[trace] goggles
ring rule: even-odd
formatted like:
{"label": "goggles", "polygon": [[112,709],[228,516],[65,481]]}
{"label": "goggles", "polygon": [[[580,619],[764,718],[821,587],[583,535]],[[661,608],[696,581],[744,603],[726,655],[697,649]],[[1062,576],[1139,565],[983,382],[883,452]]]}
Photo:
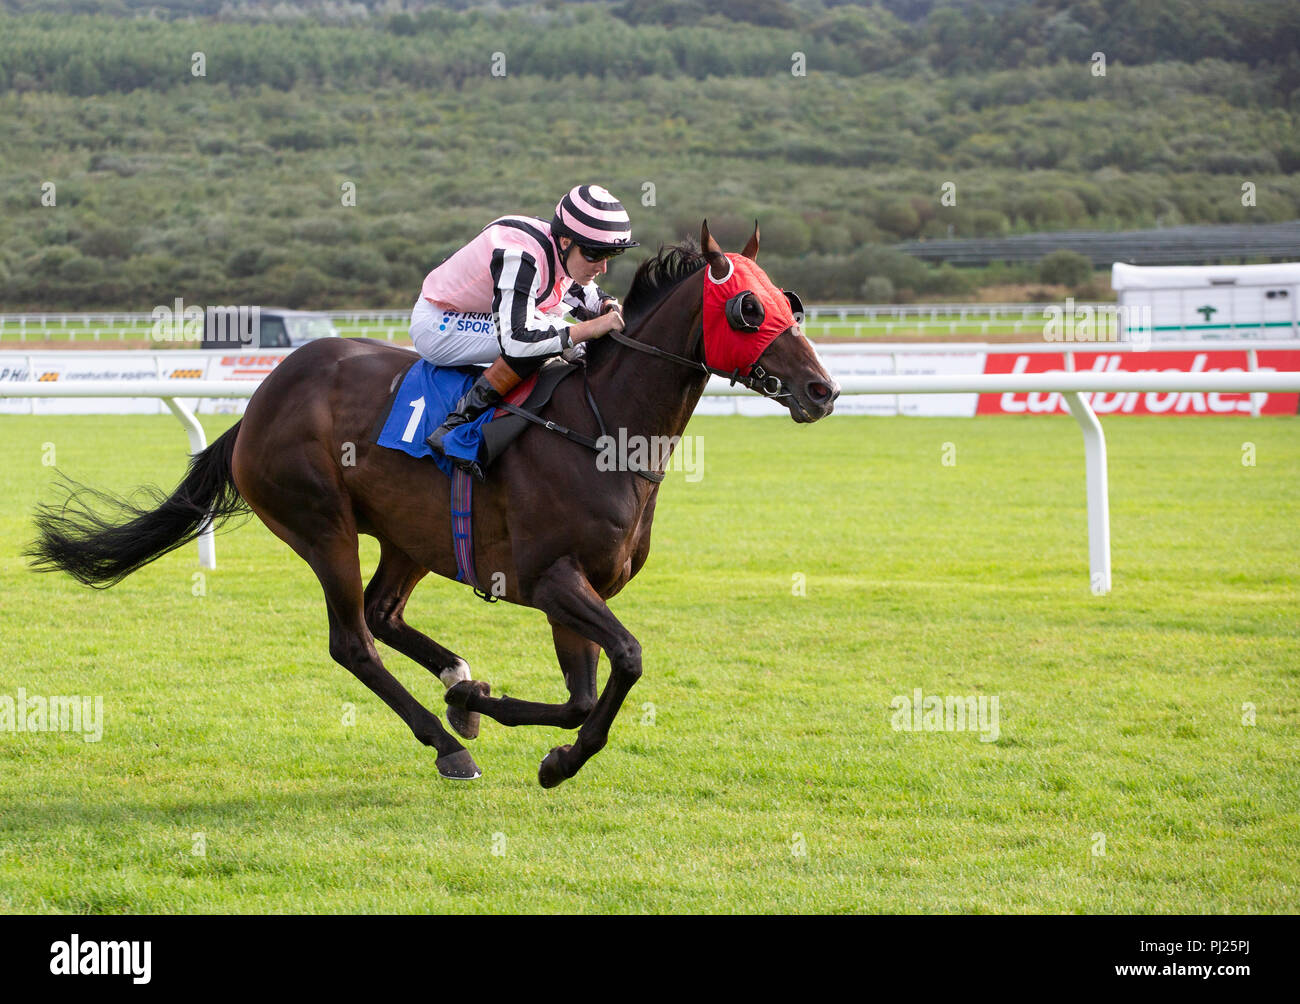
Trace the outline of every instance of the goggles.
{"label": "goggles", "polygon": [[614,248],[594,249],[585,247],[579,244],[578,249],[582,257],[589,263],[593,264],[608,260],[618,256],[624,253],[625,248]]}

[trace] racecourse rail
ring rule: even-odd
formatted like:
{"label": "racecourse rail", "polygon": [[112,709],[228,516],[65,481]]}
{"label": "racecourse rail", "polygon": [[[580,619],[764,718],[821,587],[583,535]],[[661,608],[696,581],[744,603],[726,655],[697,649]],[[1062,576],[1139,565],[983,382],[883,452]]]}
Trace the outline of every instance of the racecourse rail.
{"label": "racecourse rail", "polygon": [[[1019,314],[1022,320],[1029,320],[1031,314],[1040,319],[1046,303],[987,303],[977,302],[927,303],[913,304],[828,304],[808,305],[806,315],[809,320],[817,320],[824,316],[834,317],[842,321],[852,317],[875,318],[885,316],[900,320],[910,316],[933,318],[955,316],[965,319],[968,315],[997,318]],[[17,326],[22,333],[74,328],[80,329],[134,327],[152,328],[157,319],[152,312],[66,312],[0,313],[0,328],[9,325]],[[409,324],[411,310],[359,309],[320,311],[337,323],[360,325]],[[1078,301],[1077,306],[1080,310],[1087,306],[1096,309],[1115,303]]]}
{"label": "racecourse rail", "polygon": [[[1300,372],[1066,372],[1049,373],[878,375],[846,376],[840,380],[842,393],[884,395],[974,393],[1059,393],[1082,431],[1085,449],[1090,581],[1093,595],[1106,595],[1112,586],[1106,443],[1102,427],[1085,394],[1126,392],[1281,393],[1300,392]],[[252,381],[184,380],[182,395],[174,379],[0,383],[0,398],[106,397],[160,398],[187,431],[192,454],[207,448],[207,441],[202,427],[186,401],[201,398],[250,398],[259,385]],[[198,537],[200,567],[215,568],[215,540],[210,525]],[[706,387],[705,396],[749,395],[753,392],[715,376]],[[942,353],[954,349],[950,346],[890,346],[892,352]],[[1097,349],[1095,345],[1054,346],[1057,351]],[[1012,351],[1010,346],[985,346],[983,351]],[[840,351],[839,346],[821,346],[819,351]],[[1250,343],[1250,349],[1269,347],[1269,343]],[[1215,348],[1228,348],[1227,343],[1212,343]],[[1141,347],[1123,347],[1136,352]],[[975,346],[963,345],[968,352]]]}
{"label": "racecourse rail", "polygon": [[[901,334],[983,336],[1043,332],[1049,303],[986,303],[954,302],[905,304],[820,304],[808,306],[802,325],[809,336],[858,338]],[[60,342],[155,341],[157,348],[176,347],[171,338],[155,339],[154,330],[159,321],[154,312],[72,312],[64,313],[0,313],[0,340],[16,340],[20,345]],[[410,310],[373,309],[319,311],[329,317],[339,335],[371,337],[407,345]],[[1255,338],[1279,334],[1254,321],[1228,324],[1234,337]],[[1115,302],[1073,301],[1073,310],[1101,318],[1117,308]],[[1194,337],[1204,334],[1202,325],[1183,325],[1170,327],[1161,337]],[[1300,339],[1300,316],[1292,314],[1289,336]]]}
{"label": "racecourse rail", "polygon": [[[952,334],[969,331],[987,335],[991,328],[1019,334],[1022,328],[1029,334],[1042,328],[1045,303],[820,304],[807,307],[804,325],[809,334],[845,334],[851,324],[852,337],[861,337],[869,327],[883,325],[886,337],[897,329]],[[127,341],[149,339],[157,319],[148,312],[86,312],[78,313],[0,313],[0,338],[7,331],[21,343]],[[410,316],[410,310],[323,310],[342,335],[359,335],[406,342]],[[1079,302],[1076,309],[1091,308],[1095,314],[1115,303]]]}

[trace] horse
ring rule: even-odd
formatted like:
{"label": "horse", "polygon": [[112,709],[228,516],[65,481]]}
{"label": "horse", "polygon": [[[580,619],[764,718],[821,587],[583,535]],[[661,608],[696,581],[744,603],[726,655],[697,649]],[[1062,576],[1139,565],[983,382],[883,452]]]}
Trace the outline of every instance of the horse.
{"label": "horse", "polygon": [[[62,504],[37,508],[37,539],[26,551],[37,571],[63,570],[88,585],[103,589],[234,515],[251,512],[311,567],[325,592],[331,657],[378,695],[437,756],[435,765],[444,779],[473,779],[482,773],[468,750],[388,672],[374,644],[379,639],[441,678],[449,723],[460,738],[476,739],[483,714],[506,726],[545,725],[578,730],[574,742],[550,749],[539,766],[538,783],[549,789],[570,778],[607,743],[611,723],[642,672],[642,647],[606,604],[636,576],[648,557],[659,484],[633,470],[601,470],[586,448],[531,424],[497,461],[473,496],[475,565],[501,598],[545,613],[569,698],[559,705],[495,696],[460,657],[406,623],[403,615],[413,589],[430,573],[456,579],[449,479],[435,464],[369,442],[380,408],[412,361],[411,351],[368,339],[326,339],[307,344],[285,357],[253,393],[242,419],[191,460],[186,475],[169,497],[156,492],[146,505],[72,483]],[[688,242],[664,248],[638,268],[625,301],[625,330],[586,344],[587,381],[570,378],[555,390],[547,416],[577,432],[607,425],[652,442],[678,441],[713,370],[704,356],[705,275],[720,283],[734,265],[712,237],[705,220],[698,250]],[[831,413],[839,390],[795,320],[762,350],[750,374],[729,373],[785,405],[796,422],[813,422]],[[743,340],[756,294],[781,295],[757,265],[752,272],[768,289],[746,291],[735,319],[728,303],[728,321]],[[381,555],[375,574],[363,589],[358,535],[377,537]],[[603,649],[611,665],[605,688],[597,693],[597,662]],[[740,255],[755,263],[759,245],[758,225]],[[594,416],[589,399],[598,403],[605,422]]]}

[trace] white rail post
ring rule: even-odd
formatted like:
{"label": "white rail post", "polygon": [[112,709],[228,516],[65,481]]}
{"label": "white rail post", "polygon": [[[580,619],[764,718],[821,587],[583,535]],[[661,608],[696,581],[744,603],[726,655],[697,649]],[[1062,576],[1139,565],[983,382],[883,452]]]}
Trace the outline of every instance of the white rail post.
{"label": "white rail post", "polygon": [[1104,595],[1110,592],[1112,586],[1108,497],[1108,476],[1105,439],[1101,425],[1087,400],[1077,390],[1062,393],[1071,413],[1082,430],[1085,448],[1087,505],[1089,536],[1090,587],[1093,595]]}
{"label": "white rail post", "polygon": [[[162,400],[187,430],[192,454],[198,454],[208,447],[202,427],[191,410],[175,398],[166,397]],[[204,524],[198,537],[199,561],[200,568],[216,569],[214,532],[209,518]]]}
{"label": "white rail post", "polygon": [[[1250,413],[1252,417],[1256,418],[1260,417],[1262,401],[1266,395],[1253,393],[1250,396]],[[1248,368],[1249,372],[1258,372],[1258,358],[1256,349],[1251,348],[1247,350]]]}

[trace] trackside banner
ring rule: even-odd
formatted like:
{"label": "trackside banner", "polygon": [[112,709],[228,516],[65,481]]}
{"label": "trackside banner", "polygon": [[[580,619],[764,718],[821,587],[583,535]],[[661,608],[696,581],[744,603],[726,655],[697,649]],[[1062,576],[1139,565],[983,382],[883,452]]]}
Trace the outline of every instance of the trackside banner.
{"label": "trackside banner", "polygon": [[[1097,414],[1180,415],[1250,415],[1250,394],[1242,393],[1172,392],[1120,392],[1084,394]],[[1243,372],[1249,370],[1246,350],[1199,351],[1110,353],[1075,351],[1075,372]],[[980,394],[976,414],[1067,414],[1060,393]],[[987,354],[983,372],[989,374],[1066,372],[1064,353],[1027,353],[1023,354]],[[1257,352],[1259,372],[1300,370],[1300,349]],[[1261,414],[1296,415],[1300,394],[1295,393],[1261,394]]]}
{"label": "trackside banner", "polygon": [[[204,414],[244,412],[245,399],[186,399],[183,389],[186,380],[262,381],[287,354],[288,350],[241,352],[179,350],[0,352],[0,382],[121,381],[164,379],[177,382],[178,397]],[[865,346],[860,353],[822,353],[822,361],[835,378],[898,373],[903,375],[1041,373],[1065,371],[1065,355],[1058,349],[1012,353],[963,352],[960,345],[934,344],[932,352],[899,354],[896,361],[891,354]],[[976,414],[1066,414],[1059,393],[973,394],[844,395],[836,404],[836,414],[970,417]],[[1076,371],[1115,372],[1231,372],[1249,370],[1246,350],[1111,352],[1073,350]],[[1246,393],[1125,392],[1088,395],[1097,414],[1182,415],[1250,415],[1250,399]],[[149,398],[0,398],[0,414],[169,414],[160,400]],[[702,398],[696,414],[786,415],[785,409],[772,401],[747,396]],[[1259,371],[1300,371],[1300,347],[1295,349],[1258,351]],[[1261,394],[1263,414],[1297,414],[1300,394]]]}
{"label": "trackside banner", "polygon": [[[287,351],[263,350],[249,353],[212,351],[65,351],[38,353],[0,352],[0,382],[121,381],[164,379],[177,382],[178,397],[202,414],[243,413],[247,403],[246,399],[184,398],[183,388],[187,380],[227,380],[260,382],[287,355]],[[167,407],[158,398],[86,398],[0,398],[0,414],[169,414]]]}

